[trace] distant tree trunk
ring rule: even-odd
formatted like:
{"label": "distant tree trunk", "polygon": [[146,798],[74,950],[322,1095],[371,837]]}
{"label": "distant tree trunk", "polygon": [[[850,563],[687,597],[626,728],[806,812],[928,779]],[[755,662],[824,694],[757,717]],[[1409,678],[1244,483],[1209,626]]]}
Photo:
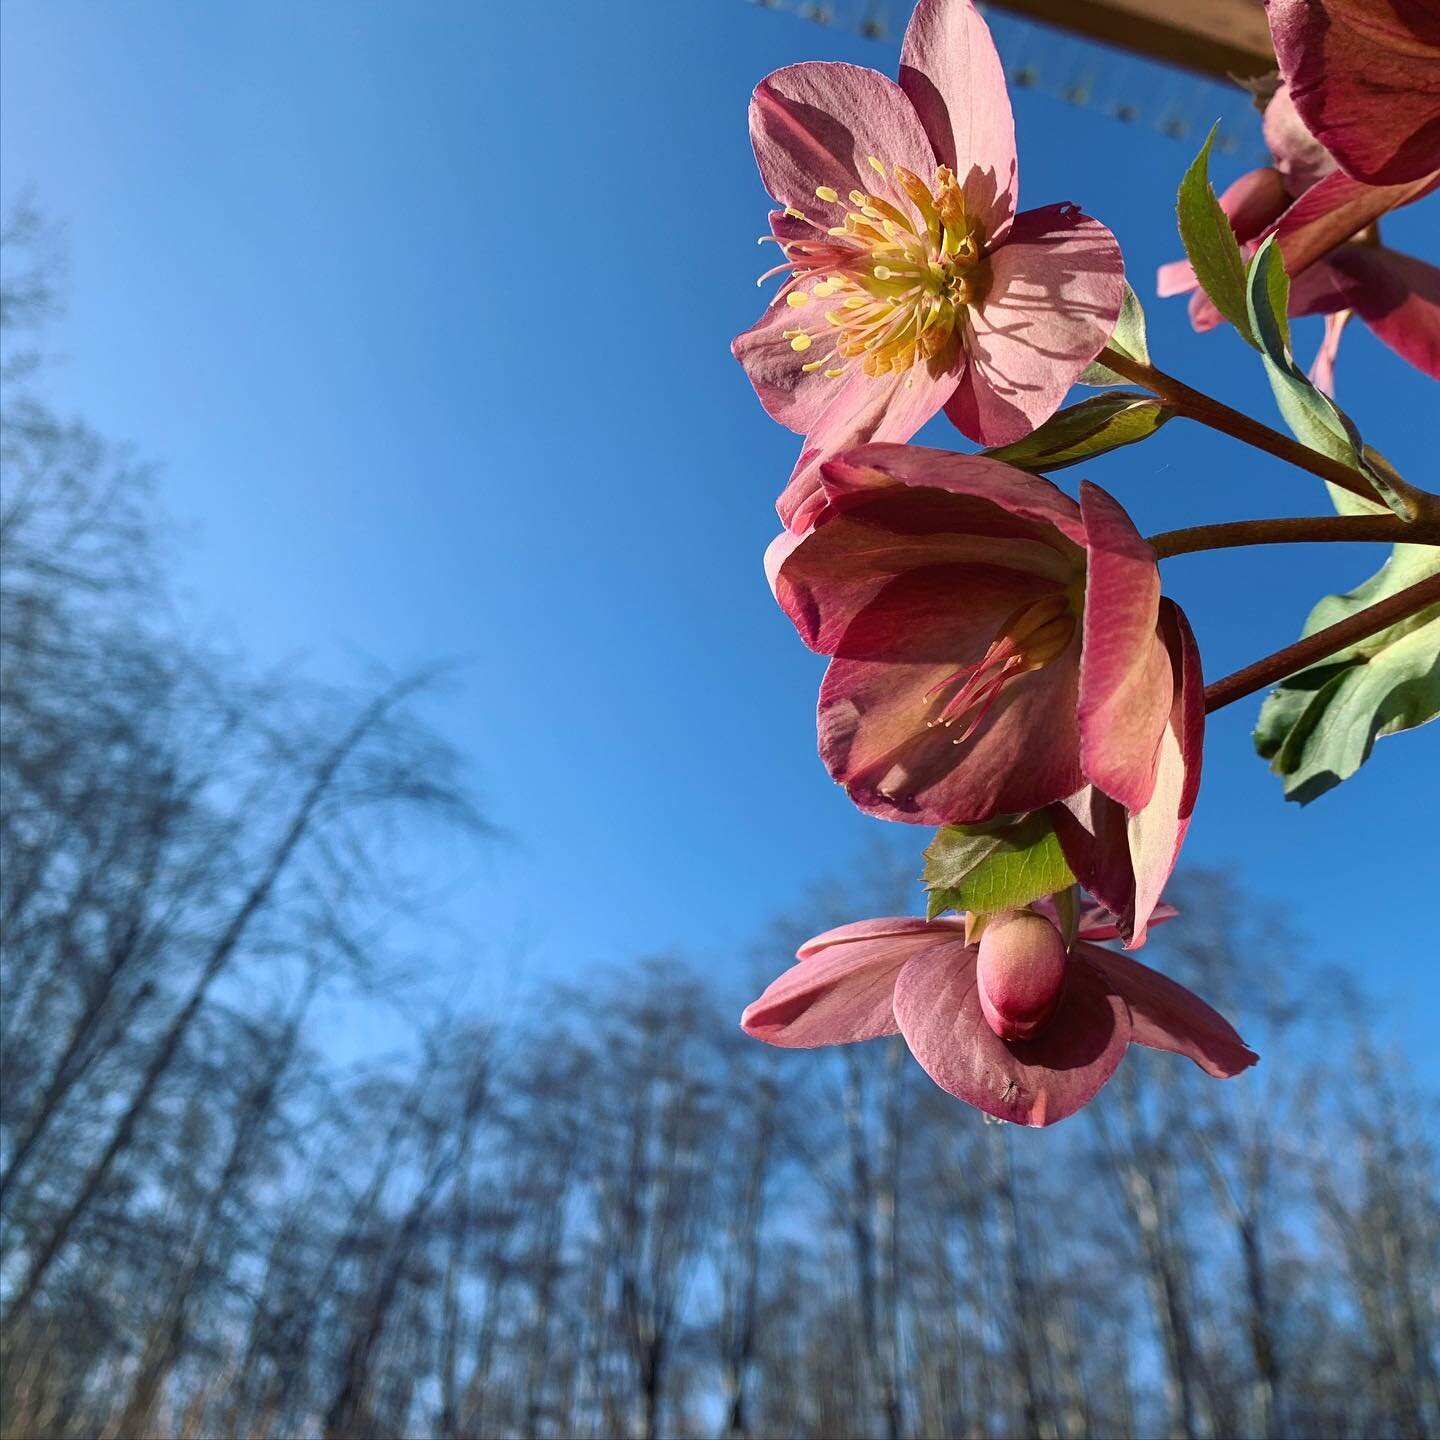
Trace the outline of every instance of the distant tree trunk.
{"label": "distant tree trunk", "polygon": [[3,1335],[7,1340],[24,1321],[55,1259],[63,1250],[76,1225],[102,1189],[117,1159],[128,1148],[140,1121],[215,982],[238,947],[255,915],[264,907],[296,849],[309,830],[319,806],[328,793],[344,761],[379,720],[415,682],[391,688],[371,702],[318,766],[289,824],[261,874],[212,949],[185,1002],[158,1045],[136,1091],[104,1149],[83,1180],[72,1202],[62,1213],[32,1259],[3,1323]]}
{"label": "distant tree trunk", "polygon": [[749,1440],[751,1432],[747,1401],[747,1381],[755,1351],[758,1316],[760,1253],[764,1219],[766,1181],[771,1161],[775,1125],[776,1087],[767,1075],[760,1080],[751,1123],[747,1125],[748,1165],[736,1202],[728,1233],[730,1265],[727,1271],[722,1331],[724,1339],[725,1433],[733,1440]]}
{"label": "distant tree trunk", "polygon": [[205,1202],[168,1303],[149,1340],[119,1424],[120,1435],[141,1435],[152,1429],[155,1404],[182,1351],[188,1331],[192,1301],[197,1281],[210,1263],[224,1206],[251,1164],[257,1140],[274,1110],[280,1082],[294,1060],[300,1025],[314,993],[316,978],[313,969],[305,990],[284,1029],[273,1043],[268,1065],[240,1102],[232,1142],[223,1167]]}

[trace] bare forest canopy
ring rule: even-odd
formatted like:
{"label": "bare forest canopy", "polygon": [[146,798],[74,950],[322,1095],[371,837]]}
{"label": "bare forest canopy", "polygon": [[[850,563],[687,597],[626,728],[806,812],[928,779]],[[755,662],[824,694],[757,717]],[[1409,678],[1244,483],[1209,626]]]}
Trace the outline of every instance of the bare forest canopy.
{"label": "bare forest canopy", "polygon": [[[747,957],[716,979],[675,957],[587,975],[503,1025],[475,1013],[439,1016],[405,1059],[342,1064],[315,1018],[337,996],[393,994],[408,976],[384,938],[408,899],[395,862],[441,823],[493,845],[463,786],[461,759],[413,718],[414,678],[340,694],[293,674],[260,677],[167,618],[164,529],[143,467],[42,399],[44,320],[55,299],[43,225],[26,211],[7,223],[0,580],[3,1108],[0,1118],[0,1425],[5,1436],[439,1436],[1417,1436],[1440,1433],[1436,1340],[1440,1214],[1430,1097],[1367,1030],[1359,1001],[1221,877],[1190,876],[1185,918],[1158,932],[1151,954],[1235,1017],[1265,1062],[1222,1088],[1172,1058],[1134,1053],[1096,1105],[1052,1133],[990,1125],[931,1085],[894,1040],[799,1056],[745,1041],[736,1028]],[[773,975],[800,938],[835,921],[911,907],[911,880],[880,850],[756,941],[755,974]]]}

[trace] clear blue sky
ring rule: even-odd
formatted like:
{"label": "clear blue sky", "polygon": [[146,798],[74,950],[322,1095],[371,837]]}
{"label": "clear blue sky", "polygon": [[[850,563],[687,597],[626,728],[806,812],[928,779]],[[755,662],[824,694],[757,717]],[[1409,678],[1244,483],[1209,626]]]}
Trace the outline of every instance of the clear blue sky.
{"label": "clear blue sky", "polygon": [[[567,3],[7,0],[3,7],[3,194],[32,181],[43,208],[68,226],[74,278],[52,398],[164,463],[164,501],[189,532],[180,582],[194,624],[226,628],[262,663],[298,656],[330,676],[353,674],[356,649],[397,669],[441,655],[469,658],[432,717],[469,755],[489,814],[515,836],[475,865],[459,908],[495,960],[518,934],[529,971],[581,980],[588,966],[678,946],[721,974],[742,967],[749,937],[806,882],[851,860],[868,829],[814,758],[813,705],[820,668],[773,606],[759,564],[797,440],[765,419],[726,345],[755,316],[766,203],[745,138],[746,97],[767,70],[803,58],[841,58],[893,71],[897,48],[732,0],[571,0]],[[1435,1002],[1437,729],[1384,741],[1360,777],[1301,812],[1250,751],[1251,702],[1213,720],[1190,861],[1233,866],[1255,893],[1293,906],[1319,963],[1346,962],[1390,1003],[1391,1035],[1424,1061]],[[1149,300],[1154,265],[1177,254],[1170,205],[1193,147],[1032,92],[1016,95],[1023,206],[1072,199],[1115,229],[1148,312],[1156,361],[1234,403],[1269,413],[1259,369],[1233,335],[1191,336],[1181,303]],[[1169,561],[1166,588],[1188,608],[1213,678],[1293,638],[1314,599],[1367,577],[1384,552],[1314,545]],[[1252,513],[1324,513],[1323,486],[1179,422],[1147,445],[1083,471],[1118,494],[1146,532]],[[1340,399],[1402,471],[1433,482],[1434,387],[1353,327],[1340,362]],[[1433,257],[1437,199],[1388,222],[1391,243]],[[942,424],[925,438],[969,448]]]}

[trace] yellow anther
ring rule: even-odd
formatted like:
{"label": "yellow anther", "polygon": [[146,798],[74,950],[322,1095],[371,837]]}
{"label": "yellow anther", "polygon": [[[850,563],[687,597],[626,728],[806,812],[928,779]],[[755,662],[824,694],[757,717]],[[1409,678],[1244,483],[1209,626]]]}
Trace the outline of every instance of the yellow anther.
{"label": "yellow anther", "polygon": [[870,203],[870,197],[863,192],[857,189],[852,189],[848,198],[852,205],[861,210]]}
{"label": "yellow anther", "polygon": [[795,207],[786,205],[784,213],[787,217],[804,221],[807,218],[804,213]]}
{"label": "yellow anther", "polygon": [[824,371],[825,378],[837,378],[843,374],[843,368],[831,368]]}
{"label": "yellow anther", "polygon": [[828,203],[834,203],[838,202],[839,198],[838,192],[832,187],[827,185],[823,185],[816,188],[815,193],[818,199]]}
{"label": "yellow anther", "polygon": [[875,265],[872,272],[875,278],[882,281],[892,278],[893,273],[890,268],[884,265]]}
{"label": "yellow anther", "polygon": [[852,310],[864,307],[868,302],[867,296],[862,295],[853,295],[846,298],[842,303],[842,308]]}
{"label": "yellow anther", "polygon": [[812,339],[809,335],[802,332],[794,336],[790,342],[792,350],[798,352],[802,352],[808,349],[813,343]]}
{"label": "yellow anther", "polygon": [[822,367],[826,362],[822,360],[802,364],[801,369],[803,373],[813,373]]}
{"label": "yellow anther", "polygon": [[888,178],[885,166],[874,156],[871,155],[866,157],[868,165],[877,173],[881,176]]}
{"label": "yellow anther", "polygon": [[786,301],[789,306],[796,308],[804,307],[810,303],[811,297],[808,292],[796,290],[789,293],[786,297]]}

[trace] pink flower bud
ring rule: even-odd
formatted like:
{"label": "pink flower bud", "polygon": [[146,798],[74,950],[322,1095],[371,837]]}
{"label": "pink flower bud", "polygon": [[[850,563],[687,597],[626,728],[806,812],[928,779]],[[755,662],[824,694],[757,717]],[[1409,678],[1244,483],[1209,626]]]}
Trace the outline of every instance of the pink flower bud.
{"label": "pink flower bud", "polygon": [[990,922],[981,934],[976,972],[981,1010],[994,1034],[1008,1040],[1026,1039],[1037,1033],[1053,1014],[1062,993],[1067,954],[1063,939],[1050,920],[1027,910],[998,916]]}

